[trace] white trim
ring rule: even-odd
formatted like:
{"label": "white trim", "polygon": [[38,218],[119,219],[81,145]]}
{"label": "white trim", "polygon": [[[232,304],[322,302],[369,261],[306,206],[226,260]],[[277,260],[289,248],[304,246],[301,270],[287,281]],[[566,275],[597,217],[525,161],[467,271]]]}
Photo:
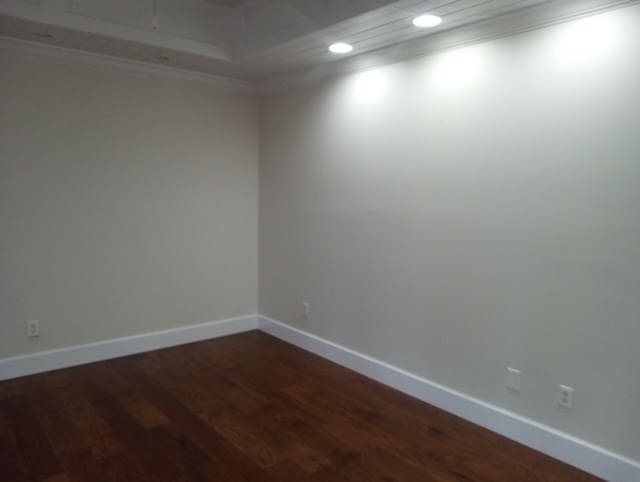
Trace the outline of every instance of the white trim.
{"label": "white trim", "polygon": [[170,79],[192,81],[202,83],[216,87],[246,93],[256,93],[256,88],[252,82],[223,76],[214,75],[146,62],[133,60],[80,50],[67,48],[14,38],[0,36],[0,51],[5,50],[16,54],[59,62],[81,64],[110,71],[114,70],[150,76],[158,76]]}
{"label": "white trim", "polygon": [[593,444],[429,380],[315,335],[263,316],[251,315],[241,317],[75,346],[16,357],[0,359],[0,381],[18,377],[145,352],[178,345],[240,333],[257,329],[346,367],[361,374],[546,454],[611,482],[623,482],[640,481],[640,463]]}
{"label": "white trim", "polygon": [[176,50],[216,60],[229,61],[224,48],[220,46],[154,30],[129,26],[113,21],[108,21],[74,12],[69,8],[62,9],[58,6],[52,5],[53,8],[40,5],[31,5],[23,1],[9,0],[0,1],[0,15],[5,15],[31,22],[49,25],[68,30],[90,33],[96,35],[120,39],[156,47],[162,49]]}
{"label": "white trim", "polygon": [[188,326],[80,345],[15,357],[0,359],[0,381],[23,376],[84,364],[140,353],[183,344],[220,337],[257,329],[258,319],[256,315],[252,315]]}
{"label": "white trim", "polygon": [[640,481],[640,462],[632,460],[593,444],[449,388],[312,334],[260,315],[258,322],[259,329],[269,334],[348,368],[368,377],[488,429],[611,482],[623,482]]}

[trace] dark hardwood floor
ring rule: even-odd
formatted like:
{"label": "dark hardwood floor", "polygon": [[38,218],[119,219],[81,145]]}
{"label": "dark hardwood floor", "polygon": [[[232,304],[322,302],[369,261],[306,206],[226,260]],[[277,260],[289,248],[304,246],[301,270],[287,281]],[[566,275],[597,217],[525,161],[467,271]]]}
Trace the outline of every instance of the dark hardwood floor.
{"label": "dark hardwood floor", "polygon": [[249,333],[17,379],[0,383],[0,482],[44,481],[49,482],[197,482],[204,481],[229,482],[452,481],[596,481],[591,476],[262,333]]}

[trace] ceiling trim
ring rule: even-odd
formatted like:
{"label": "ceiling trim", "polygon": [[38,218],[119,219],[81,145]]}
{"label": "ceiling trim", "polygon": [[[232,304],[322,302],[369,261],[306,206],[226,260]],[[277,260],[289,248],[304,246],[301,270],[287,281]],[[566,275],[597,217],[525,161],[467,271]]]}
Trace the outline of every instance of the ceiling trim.
{"label": "ceiling trim", "polygon": [[303,85],[319,82],[327,78],[396,63],[431,54],[435,52],[457,48],[468,45],[486,42],[543,28],[602,12],[637,4],[640,0],[554,0],[480,21],[427,36],[394,44],[372,51],[323,64],[317,64],[283,74],[272,76],[256,82],[258,92],[266,94],[290,90]]}
{"label": "ceiling trim", "polygon": [[177,50],[216,60],[226,61],[230,60],[224,48],[203,42],[157,31],[143,29],[106,21],[100,19],[53,9],[46,9],[14,0],[0,0],[0,14],[63,28],[114,38],[136,42],[163,49]]}
{"label": "ceiling trim", "polygon": [[162,77],[167,79],[197,82],[218,88],[241,93],[256,93],[255,85],[248,81],[187,70],[167,66],[115,57],[86,51],[71,49],[8,37],[0,37],[0,52],[4,51],[28,57],[44,59],[56,62],[80,64],[104,70],[125,72],[140,75]]}

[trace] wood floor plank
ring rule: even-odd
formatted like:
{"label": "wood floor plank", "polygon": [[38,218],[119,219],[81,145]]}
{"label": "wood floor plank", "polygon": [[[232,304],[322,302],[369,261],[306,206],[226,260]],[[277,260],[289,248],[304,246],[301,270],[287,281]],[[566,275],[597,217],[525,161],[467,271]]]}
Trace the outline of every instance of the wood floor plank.
{"label": "wood floor plank", "polygon": [[599,479],[323,359],[257,331],[3,382],[0,382],[0,482],[426,482],[595,482]]}
{"label": "wood floor plank", "polygon": [[0,401],[0,406],[8,425],[14,436],[17,450],[20,458],[24,461],[24,465],[32,480],[39,481],[58,475],[62,472],[59,463],[43,430],[24,397],[18,396]]}
{"label": "wood floor plank", "polygon": [[121,406],[112,398],[106,395],[90,383],[87,387],[89,399],[94,404],[101,415],[112,428],[115,434],[124,446],[127,452],[133,455],[150,475],[158,482],[170,482],[176,480],[192,480],[196,482],[205,482],[205,477],[193,478],[187,477],[185,467],[179,463],[174,463],[174,457],[179,455],[167,448],[159,434],[145,429]]}
{"label": "wood floor plank", "polygon": [[152,482],[152,480],[141,467],[139,463],[123,450],[121,445],[114,439],[110,426],[106,432],[98,420],[91,426],[100,427],[99,432],[77,427],[73,422],[73,416],[67,411],[68,405],[60,401],[68,394],[68,390],[58,391],[31,389],[28,396],[30,405],[36,417],[44,428],[51,443],[55,454],[67,476],[72,482],[92,481],[97,482]]}
{"label": "wood floor plank", "polygon": [[228,440],[212,427],[207,424],[168,391],[159,385],[151,378],[137,368],[117,363],[115,365],[123,375],[129,378],[146,391],[147,396],[163,411],[170,414],[174,426],[178,426],[195,444],[207,454],[210,460],[214,465],[222,480],[235,480],[239,482],[259,481],[270,482],[274,480],[271,475],[256,464],[248,455],[241,452]]}
{"label": "wood floor plank", "polygon": [[66,474],[61,474],[48,479],[47,478],[45,482],[70,482],[70,480]]}
{"label": "wood floor plank", "polygon": [[5,481],[25,482],[30,480],[21,454],[17,446],[16,440],[3,412],[2,407],[0,407],[0,480]]}
{"label": "wood floor plank", "polygon": [[8,398],[11,398],[25,394],[24,393],[24,379],[22,378],[4,381],[0,383],[0,400]]}

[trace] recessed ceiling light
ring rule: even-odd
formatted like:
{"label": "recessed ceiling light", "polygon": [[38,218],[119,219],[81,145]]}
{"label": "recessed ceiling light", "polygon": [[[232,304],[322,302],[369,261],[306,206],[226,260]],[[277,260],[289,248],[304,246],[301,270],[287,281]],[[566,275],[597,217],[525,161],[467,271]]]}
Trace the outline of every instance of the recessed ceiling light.
{"label": "recessed ceiling light", "polygon": [[354,49],[353,48],[352,46],[346,43],[340,42],[332,44],[329,48],[330,52],[337,54],[345,54],[350,52]]}
{"label": "recessed ceiling light", "polygon": [[430,14],[427,14],[416,17],[413,21],[414,26],[421,28],[429,28],[437,26],[441,24],[442,18],[438,16]]}

